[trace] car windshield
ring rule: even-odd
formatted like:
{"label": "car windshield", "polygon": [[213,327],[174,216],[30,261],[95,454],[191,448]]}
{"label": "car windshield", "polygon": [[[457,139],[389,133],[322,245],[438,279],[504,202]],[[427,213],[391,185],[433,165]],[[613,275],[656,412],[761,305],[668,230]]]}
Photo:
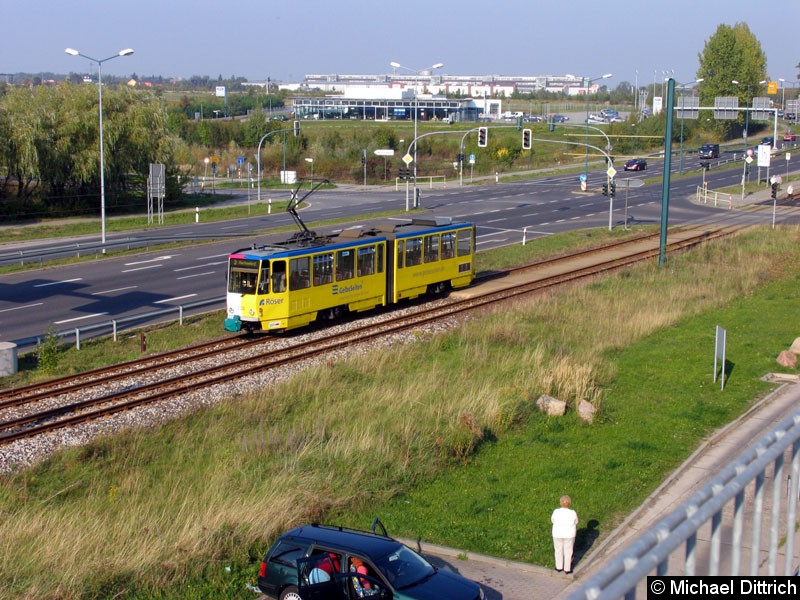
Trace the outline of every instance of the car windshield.
{"label": "car windshield", "polygon": [[402,589],[412,586],[433,575],[436,570],[424,558],[408,548],[401,545],[395,551],[376,561],[376,565],[392,586],[396,589]]}

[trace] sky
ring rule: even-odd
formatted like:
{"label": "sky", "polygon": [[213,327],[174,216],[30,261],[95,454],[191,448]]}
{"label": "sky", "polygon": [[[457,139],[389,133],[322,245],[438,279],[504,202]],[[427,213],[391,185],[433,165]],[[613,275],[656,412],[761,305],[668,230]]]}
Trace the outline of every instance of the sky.
{"label": "sky", "polygon": [[136,53],[103,63],[103,74],[176,77],[199,75],[244,77],[251,81],[298,82],[307,74],[375,74],[392,72],[392,60],[406,67],[399,72],[421,71],[437,63],[445,64],[437,73],[454,75],[571,75],[594,77],[611,72],[615,76],[606,82],[612,89],[622,81],[644,85],[672,76],[679,84],[693,81],[699,65],[698,56],[719,25],[746,22],[767,56],[768,78],[798,85],[800,0],[671,0],[662,2],[605,0],[503,0],[489,1],[381,0],[373,2],[350,0],[240,0],[233,2],[198,0],[71,0],[0,0],[3,30],[0,40],[0,73],[94,73],[97,67],[86,59],[65,54],[67,46],[102,61],[129,47]]}

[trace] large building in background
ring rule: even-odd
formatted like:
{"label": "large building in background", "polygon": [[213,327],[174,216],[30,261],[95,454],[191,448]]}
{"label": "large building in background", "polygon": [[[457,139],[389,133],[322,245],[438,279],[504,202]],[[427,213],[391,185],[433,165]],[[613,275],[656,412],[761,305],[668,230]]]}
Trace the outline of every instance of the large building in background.
{"label": "large building in background", "polygon": [[[449,122],[500,118],[502,114],[502,98],[508,98],[515,94],[523,94],[543,91],[571,96],[583,95],[586,91],[586,78],[572,75],[551,76],[445,75],[423,71],[417,74],[378,74],[366,75],[344,74],[307,74],[302,82],[278,84],[280,89],[300,94],[305,91],[326,92],[327,96],[299,97],[293,98],[293,109],[297,117],[303,119],[350,119],[403,120],[416,118],[423,121],[438,120]],[[599,86],[593,82],[589,87],[590,94],[596,92]],[[250,82],[244,85],[266,85],[266,82]]]}

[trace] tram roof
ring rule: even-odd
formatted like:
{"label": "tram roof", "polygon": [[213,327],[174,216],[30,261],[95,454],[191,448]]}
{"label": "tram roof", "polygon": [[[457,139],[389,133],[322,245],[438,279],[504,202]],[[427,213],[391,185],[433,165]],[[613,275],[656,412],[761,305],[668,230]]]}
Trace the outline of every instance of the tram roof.
{"label": "tram roof", "polygon": [[403,239],[423,234],[451,231],[471,227],[473,223],[461,222],[453,223],[451,217],[417,217],[406,223],[385,222],[372,229],[364,230],[358,228],[345,230],[335,236],[320,237],[317,242],[304,242],[289,240],[282,244],[269,244],[236,250],[230,256],[234,258],[244,258],[254,260],[293,257],[328,251],[335,251],[347,248],[355,248],[392,239]]}

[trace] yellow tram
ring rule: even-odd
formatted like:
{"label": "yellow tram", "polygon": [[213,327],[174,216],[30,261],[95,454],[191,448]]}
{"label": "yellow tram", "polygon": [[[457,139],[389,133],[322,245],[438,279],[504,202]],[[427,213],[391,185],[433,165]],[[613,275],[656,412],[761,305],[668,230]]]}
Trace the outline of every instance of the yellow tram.
{"label": "yellow tram", "polygon": [[323,318],[337,318],[349,312],[360,312],[430,293],[438,293],[470,285],[474,279],[475,227],[473,223],[453,223],[450,218],[434,217],[426,219],[415,219],[405,224],[389,224],[367,230],[348,229],[335,236],[317,236],[303,227],[304,232],[282,243],[239,250],[229,256],[227,296],[227,313],[224,326],[229,331],[251,330],[284,331],[304,326]]}

